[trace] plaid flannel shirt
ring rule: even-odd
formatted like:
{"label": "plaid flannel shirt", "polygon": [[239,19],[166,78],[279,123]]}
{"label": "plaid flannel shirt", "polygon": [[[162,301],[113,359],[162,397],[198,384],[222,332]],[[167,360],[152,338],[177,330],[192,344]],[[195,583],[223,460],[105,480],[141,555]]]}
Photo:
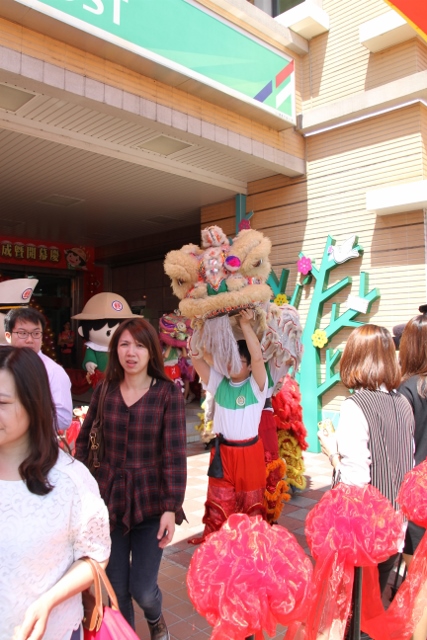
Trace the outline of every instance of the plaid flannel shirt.
{"label": "plaid flannel shirt", "polygon": [[[101,495],[108,507],[112,530],[117,520],[122,520],[126,528],[130,529],[147,518],[160,515],[167,511],[175,512],[178,525],[185,518],[182,508],[186,485],[186,425],[184,400],[181,391],[171,382],[157,380],[141,399],[129,407],[124,402],[118,384],[110,384],[104,403],[103,435],[105,447],[104,457],[99,468],[95,473]],[[85,463],[88,455],[90,429],[96,416],[101,387],[101,383],[94,391],[87,415],[77,440],[75,457]]]}

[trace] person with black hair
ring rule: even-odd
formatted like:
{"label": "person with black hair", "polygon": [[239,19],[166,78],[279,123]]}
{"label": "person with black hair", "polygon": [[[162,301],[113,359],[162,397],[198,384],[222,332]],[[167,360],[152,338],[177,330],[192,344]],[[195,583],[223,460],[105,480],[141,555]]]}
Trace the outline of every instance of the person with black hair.
{"label": "person with black hair", "polygon": [[32,349],[3,346],[0,350],[0,637],[4,640],[76,640],[81,638],[82,605],[81,592],[90,586],[93,579],[90,565],[81,559],[89,557],[106,566],[110,551],[110,539],[108,513],[95,480],[84,466],[60,449],[53,424],[57,422],[46,370],[41,360]]}
{"label": "person with black hair", "polygon": [[34,351],[43,362],[47,373],[51,392],[56,411],[58,430],[65,430],[69,428],[73,418],[73,408],[71,392],[71,380],[63,368],[41,351],[42,344],[46,321],[42,313],[31,307],[10,309],[4,320],[6,342],[18,348],[27,347]]}
{"label": "person with black hair", "polygon": [[197,353],[191,352],[193,364],[208,392],[214,394],[215,404],[215,414],[213,430],[216,434],[215,445],[211,453],[208,490],[203,521],[205,528],[202,535],[188,540],[192,544],[202,543],[208,534],[218,530],[232,513],[242,513],[266,516],[263,504],[266,479],[263,444],[258,435],[260,420],[268,389],[266,370],[259,341],[250,323],[253,318],[253,310],[241,310],[239,320],[244,339],[237,342],[241,361],[241,369],[237,375],[223,376],[213,368]]}

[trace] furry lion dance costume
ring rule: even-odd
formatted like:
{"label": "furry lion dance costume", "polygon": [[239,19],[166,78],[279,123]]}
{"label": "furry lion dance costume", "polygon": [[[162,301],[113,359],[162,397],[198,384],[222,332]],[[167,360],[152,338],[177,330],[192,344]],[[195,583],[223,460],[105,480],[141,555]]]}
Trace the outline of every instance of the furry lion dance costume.
{"label": "furry lion dance costume", "polygon": [[239,373],[241,365],[236,340],[243,338],[234,317],[242,309],[253,309],[256,317],[254,329],[260,340],[265,362],[271,361],[275,370],[284,366],[297,368],[301,358],[301,329],[297,312],[290,304],[279,307],[269,302],[273,292],[266,283],[271,270],[269,255],[272,242],[260,232],[252,229],[243,229],[231,242],[219,227],[213,226],[202,231],[202,246],[189,244],[167,254],[164,265],[166,274],[170,277],[174,294],[180,299],[179,308],[182,315],[192,320],[193,331],[192,348],[212,355],[214,368],[225,376]]}
{"label": "furry lion dance costume", "polygon": [[267,483],[264,505],[269,521],[276,520],[288,495],[288,486],[282,479],[286,469],[285,463],[279,459],[277,432],[271,405],[271,397],[282,379],[292,366],[294,374],[299,366],[302,354],[301,337],[301,328],[297,311],[290,305],[278,306],[270,302],[272,291],[266,282],[271,270],[269,255],[272,242],[260,232],[253,229],[242,229],[231,242],[220,227],[214,226],[203,229],[201,246],[189,244],[167,254],[164,265],[166,274],[170,277],[174,293],[180,299],[179,308],[181,314],[191,320],[193,330],[191,349],[212,360],[213,368],[227,378],[240,372],[241,364],[237,342],[244,337],[235,316],[243,309],[252,309],[254,313],[253,328],[259,340],[267,370],[269,391],[259,430],[259,434],[264,443]]}

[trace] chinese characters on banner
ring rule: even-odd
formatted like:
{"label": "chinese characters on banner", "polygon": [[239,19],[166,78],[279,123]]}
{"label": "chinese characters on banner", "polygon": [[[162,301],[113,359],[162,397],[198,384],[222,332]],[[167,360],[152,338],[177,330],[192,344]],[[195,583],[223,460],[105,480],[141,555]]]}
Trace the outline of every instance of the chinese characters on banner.
{"label": "chinese characters on banner", "polygon": [[66,269],[92,271],[94,267],[93,263],[94,259],[94,251],[92,247],[87,247],[68,245],[61,243],[50,244],[42,242],[37,242],[30,240],[26,240],[8,237],[0,240],[0,264],[23,264],[35,267],[39,266]]}

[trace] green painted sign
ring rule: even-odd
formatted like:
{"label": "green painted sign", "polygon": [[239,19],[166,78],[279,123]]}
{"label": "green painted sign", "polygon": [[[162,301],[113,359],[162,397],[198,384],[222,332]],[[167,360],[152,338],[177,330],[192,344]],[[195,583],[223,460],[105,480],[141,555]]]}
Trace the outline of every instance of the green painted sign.
{"label": "green painted sign", "polygon": [[234,97],[295,123],[294,94],[294,61],[278,51],[218,16],[193,0],[14,0],[20,3],[79,29],[96,36]]}

